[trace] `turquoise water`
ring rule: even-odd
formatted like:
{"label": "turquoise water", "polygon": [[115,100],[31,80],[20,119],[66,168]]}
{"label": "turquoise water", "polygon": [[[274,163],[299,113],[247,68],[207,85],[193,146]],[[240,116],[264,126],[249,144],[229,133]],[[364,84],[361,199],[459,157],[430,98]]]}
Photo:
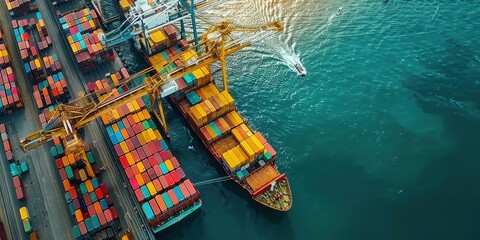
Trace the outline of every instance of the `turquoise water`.
{"label": "turquoise water", "polygon": [[[243,116],[248,118],[252,127],[262,132],[277,150],[279,170],[288,174],[294,198],[293,208],[287,213],[274,212],[257,204],[238,186],[231,182],[199,187],[204,203],[201,210],[159,234],[160,239],[431,239],[479,239],[480,233],[480,144],[480,46],[479,1],[421,1],[391,0],[385,4],[382,0],[332,1],[310,0],[245,0],[226,5],[223,9],[210,11],[209,18],[228,17],[243,25],[255,24],[281,18],[286,24],[284,35],[261,43],[250,49],[229,58],[229,79],[232,93]],[[172,137],[171,145],[189,177],[195,182],[225,175],[175,111],[170,111],[168,120]],[[305,78],[298,77],[287,65],[295,60],[288,49],[298,54],[309,75]]]}

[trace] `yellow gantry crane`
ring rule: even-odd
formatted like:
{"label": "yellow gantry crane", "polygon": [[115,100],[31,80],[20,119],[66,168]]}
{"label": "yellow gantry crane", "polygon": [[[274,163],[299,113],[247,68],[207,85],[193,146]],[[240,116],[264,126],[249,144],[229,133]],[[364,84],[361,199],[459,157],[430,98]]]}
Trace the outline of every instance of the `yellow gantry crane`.
{"label": "yellow gantry crane", "polygon": [[[266,33],[262,39],[273,33],[283,31],[283,25],[280,21],[271,22],[260,27],[250,28],[242,28],[234,27],[231,21],[224,21],[212,26],[201,38],[201,43],[191,47],[185,51],[196,49],[198,55],[185,58],[181,54],[159,68],[164,69],[175,61],[181,61],[183,65],[165,74],[158,72],[150,77],[144,77],[144,83],[127,91],[118,96],[113,96],[113,91],[102,100],[98,100],[96,94],[87,94],[81,93],[78,98],[67,104],[59,104],[52,113],[47,125],[44,129],[30,134],[19,141],[23,150],[30,150],[55,138],[59,137],[66,140],[65,154],[73,153],[75,157],[85,160],[87,173],[91,177],[96,176],[86,158],[81,139],[77,131],[97,118],[105,115],[110,118],[111,110],[124,105],[147,94],[149,95],[153,112],[161,124],[162,130],[168,135],[164,112],[161,99],[171,93],[165,93],[162,86],[204,66],[208,66],[216,61],[220,61],[222,73],[224,89],[228,89],[226,73],[226,56],[231,54],[251,45],[254,38],[238,39],[233,36],[232,32],[259,32]],[[130,82],[141,75],[152,72],[159,66],[152,66],[137,73],[111,86],[106,90],[113,90]],[[261,39],[257,36],[256,40]]]}

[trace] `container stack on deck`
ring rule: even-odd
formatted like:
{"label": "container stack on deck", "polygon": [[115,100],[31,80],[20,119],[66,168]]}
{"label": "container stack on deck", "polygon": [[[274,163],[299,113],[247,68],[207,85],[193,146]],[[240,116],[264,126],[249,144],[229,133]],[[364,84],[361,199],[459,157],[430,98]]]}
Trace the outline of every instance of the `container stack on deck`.
{"label": "container stack on deck", "polygon": [[11,64],[10,58],[7,50],[3,40],[3,34],[0,28],[0,115],[10,113],[16,110],[23,108],[23,103],[20,96],[19,91],[16,85],[15,78]]}
{"label": "container stack on deck", "polygon": [[48,49],[52,44],[51,38],[48,34],[44,21],[39,11],[36,14],[36,22],[32,22],[32,18],[31,21],[30,19],[32,27],[34,24],[39,35],[40,39],[36,40],[40,40],[37,44],[39,51],[42,52]]}
{"label": "container stack on deck", "polygon": [[[150,50],[149,55],[155,54],[165,50],[169,47],[177,44],[179,35],[177,29],[172,25],[167,25],[166,27],[160,28],[149,33],[148,45]],[[142,50],[147,53],[147,47],[146,43],[145,38],[141,38],[142,46]]]}
{"label": "container stack on deck", "polygon": [[[235,109],[233,98],[225,91],[220,92],[211,82],[212,78],[208,68],[204,67],[175,80],[180,91],[172,96],[182,113],[205,145],[222,165],[224,169],[228,173],[252,193],[264,187],[280,175],[276,169],[269,164],[276,159],[276,152],[260,133],[252,131]],[[150,57],[149,61],[161,74],[165,74],[181,63],[192,61],[197,57],[195,52],[191,50],[184,51],[187,47],[180,41],[178,45],[169,48],[165,51]],[[162,69],[167,63],[175,59],[179,62]],[[253,172],[257,174],[253,177],[249,177]],[[180,57],[176,56],[181,53]]]}
{"label": "container stack on deck", "polygon": [[129,180],[129,185],[136,199],[141,206],[144,214],[151,227],[155,228],[161,225],[170,218],[178,215],[181,211],[193,206],[199,202],[200,195],[191,182],[185,175],[177,160],[172,154],[144,105],[149,98],[145,96],[147,100],[139,98],[121,107],[112,110],[111,114],[105,115],[102,119],[117,156],[126,176]]}
{"label": "container stack on deck", "polygon": [[26,14],[34,11],[37,10],[37,4],[35,0],[5,0],[6,5],[9,12],[12,17],[16,17],[25,15]]}
{"label": "container stack on deck", "polygon": [[58,138],[54,138],[54,147],[51,147],[51,155],[56,160],[56,164],[62,181],[65,193],[65,199],[69,210],[74,219],[75,224],[72,229],[75,238],[78,239],[85,237],[92,236],[97,233],[114,225],[119,218],[117,212],[109,195],[109,192],[105,184],[100,182],[98,178],[89,176],[84,166],[86,160],[90,163],[95,174],[98,175],[100,170],[92,153],[88,144],[84,143],[84,149],[86,153],[87,159],[78,159],[71,153],[65,155],[64,148],[64,141]]}
{"label": "container stack on deck", "polygon": [[113,98],[121,94],[128,89],[127,85],[120,88],[111,88],[111,86],[118,84],[120,80],[130,77],[130,76],[126,68],[122,68],[119,72],[115,73],[110,73],[106,74],[104,79],[92,81],[87,83],[87,87],[90,93],[96,93],[96,98],[100,101],[109,96],[107,94],[114,93],[109,97]]}
{"label": "container stack on deck", "polygon": [[59,18],[61,24],[64,32],[70,45],[71,50],[75,56],[80,69],[82,72],[86,72],[99,66],[106,62],[114,60],[113,50],[104,47],[101,43],[100,37],[103,33],[102,28],[101,30],[98,17],[95,11],[85,8],[85,9],[67,14]]}

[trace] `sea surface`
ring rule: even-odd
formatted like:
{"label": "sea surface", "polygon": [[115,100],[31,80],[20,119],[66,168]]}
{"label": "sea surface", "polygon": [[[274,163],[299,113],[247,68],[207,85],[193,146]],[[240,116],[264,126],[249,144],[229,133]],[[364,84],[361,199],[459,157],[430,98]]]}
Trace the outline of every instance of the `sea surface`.
{"label": "sea surface", "polygon": [[[239,26],[253,26],[278,19],[285,22],[285,31],[278,36],[258,42],[252,47],[228,58],[228,72],[230,89],[242,116],[248,118],[253,129],[260,131],[277,150],[279,171],[288,173],[294,199],[292,210],[286,213],[270,210],[251,200],[249,194],[231,181],[197,187],[202,193],[203,205],[201,209],[174,226],[160,233],[158,239],[187,240],[195,239],[230,240],[263,239],[480,239],[480,0],[390,0],[386,3],[381,0],[244,0],[230,2],[203,15],[214,22],[229,17]],[[193,183],[226,175],[175,110],[168,110],[172,149]],[[300,77],[291,69],[300,61],[308,71],[307,77]]]}

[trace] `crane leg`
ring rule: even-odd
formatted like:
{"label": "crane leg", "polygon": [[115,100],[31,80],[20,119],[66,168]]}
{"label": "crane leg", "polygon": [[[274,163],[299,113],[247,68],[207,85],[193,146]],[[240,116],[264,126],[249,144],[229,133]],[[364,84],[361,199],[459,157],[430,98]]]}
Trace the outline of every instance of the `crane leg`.
{"label": "crane leg", "polygon": [[152,105],[152,109],[155,116],[160,123],[163,132],[168,139],[170,138],[167,127],[166,120],[163,108],[161,99],[159,100],[157,100],[157,104],[159,112],[157,113],[154,109],[154,105]]}

